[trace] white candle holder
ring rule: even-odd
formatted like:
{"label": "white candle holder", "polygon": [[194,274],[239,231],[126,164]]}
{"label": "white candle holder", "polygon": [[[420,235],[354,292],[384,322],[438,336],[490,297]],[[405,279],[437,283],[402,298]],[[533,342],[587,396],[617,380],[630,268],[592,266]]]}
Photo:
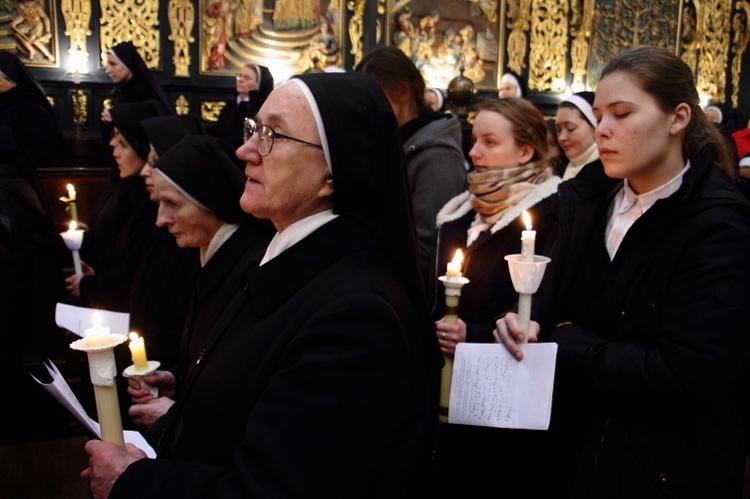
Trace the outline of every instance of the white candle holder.
{"label": "white candle holder", "polygon": [[[458,315],[458,307],[461,289],[466,284],[470,282],[467,278],[460,276],[444,275],[437,278],[444,284],[445,292],[445,310],[444,319],[446,323],[451,324],[457,323]],[[439,411],[438,417],[440,422],[444,423],[448,423],[450,397],[454,360],[452,356],[444,355],[444,365],[441,371],[441,381]]]}
{"label": "white candle holder", "polygon": [[97,410],[101,433],[101,441],[124,447],[124,438],[115,378],[117,373],[115,359],[113,351],[114,347],[125,342],[127,338],[126,335],[110,334],[106,341],[94,346],[89,346],[85,337],[70,344],[71,349],[87,352],[91,381],[94,386]]}
{"label": "white candle holder", "polygon": [[548,257],[536,255],[533,256],[533,261],[528,261],[528,255],[517,254],[505,255],[505,260],[508,261],[511,279],[515,290],[519,293],[518,312],[518,317],[519,323],[524,332],[524,339],[522,343],[526,343],[528,339],[530,321],[531,303],[532,296],[538,289],[544,275],[546,265],[551,261]]}
{"label": "white candle holder", "polygon": [[159,397],[159,392],[158,387],[150,385],[146,383],[144,377],[153,373],[159,368],[161,362],[157,361],[149,360],[147,369],[139,371],[136,368],[134,364],[127,367],[122,373],[124,377],[137,379],[143,388],[147,389],[150,393],[151,397],[155,399]]}
{"label": "white candle holder", "polygon": [[75,271],[76,274],[83,274],[79,251],[82,245],[83,235],[84,231],[80,229],[68,230],[60,233],[60,234],[64,241],[66,246],[72,253]]}

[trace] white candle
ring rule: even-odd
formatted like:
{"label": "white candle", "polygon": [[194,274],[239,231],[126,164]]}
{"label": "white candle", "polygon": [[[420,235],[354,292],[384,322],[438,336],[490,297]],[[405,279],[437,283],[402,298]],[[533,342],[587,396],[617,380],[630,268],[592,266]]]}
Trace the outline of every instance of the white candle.
{"label": "white candle", "polygon": [[531,220],[528,212],[524,210],[522,214],[526,230],[522,231],[522,247],[521,254],[524,262],[534,262],[535,239],[536,231],[532,230]]}
{"label": "white candle", "polygon": [[93,319],[94,327],[85,330],[86,341],[86,345],[90,347],[104,345],[110,343],[111,339],[109,327],[101,325],[102,320],[101,316],[98,312],[93,314]]}
{"label": "white candle", "polygon": [[453,260],[447,263],[446,276],[451,277],[461,277],[461,266],[463,259],[463,255],[460,249],[457,249]]}
{"label": "white candle", "polygon": [[81,248],[84,230],[77,229],[77,224],[75,221],[71,221],[68,230],[60,234],[63,239],[67,247],[72,253],[73,260],[76,274],[83,274],[79,252],[78,250]]}
{"label": "white candle", "polygon": [[131,356],[136,372],[146,371],[148,368],[148,362],[145,349],[144,339],[134,332],[129,333],[130,340],[129,344],[129,348],[131,352]]}

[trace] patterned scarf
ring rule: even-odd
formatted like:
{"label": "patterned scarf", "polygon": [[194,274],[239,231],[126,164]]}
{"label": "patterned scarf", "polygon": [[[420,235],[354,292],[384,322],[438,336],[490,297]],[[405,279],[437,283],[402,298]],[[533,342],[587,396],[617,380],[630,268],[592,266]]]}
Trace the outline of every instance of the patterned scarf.
{"label": "patterned scarf", "polygon": [[552,169],[545,163],[529,163],[525,165],[507,169],[497,170],[489,170],[482,172],[472,172],[468,174],[469,200],[473,208],[480,216],[483,222],[492,224],[533,190],[535,186],[544,182],[552,176]]}

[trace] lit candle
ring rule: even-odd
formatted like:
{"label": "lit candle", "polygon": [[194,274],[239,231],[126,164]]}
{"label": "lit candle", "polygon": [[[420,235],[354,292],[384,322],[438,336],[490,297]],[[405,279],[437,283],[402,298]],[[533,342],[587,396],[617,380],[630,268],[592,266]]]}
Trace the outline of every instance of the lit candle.
{"label": "lit candle", "polygon": [[129,347],[132,359],[136,372],[142,372],[148,370],[148,362],[145,349],[144,339],[134,332],[129,333],[130,340]]}
{"label": "lit candle", "polygon": [[77,206],[77,195],[74,186],[71,184],[67,184],[66,189],[67,187],[68,197],[61,197],[60,200],[66,203],[66,209],[69,213],[71,217],[74,221],[78,221]]}
{"label": "lit candle", "polygon": [[94,327],[85,330],[86,344],[88,347],[101,346],[111,342],[110,330],[108,326],[101,326],[102,320],[101,315],[97,312],[93,314],[93,319]]}
{"label": "lit candle", "polygon": [[463,260],[463,256],[462,251],[458,249],[455,254],[453,260],[447,264],[446,276],[451,277],[461,277],[461,265]]}
{"label": "lit candle", "polygon": [[[535,238],[536,232],[532,229],[531,220],[528,212],[524,210],[522,216],[526,229],[522,233],[522,244],[521,257],[523,262],[530,263],[534,263],[534,254]],[[518,312],[518,316],[519,324],[524,332],[524,339],[521,343],[526,343],[528,339],[530,320],[532,293],[519,293]]]}
{"label": "lit candle", "polygon": [[101,325],[102,317],[97,311],[93,316],[94,327],[85,330],[85,337],[72,343],[71,348],[86,352],[88,357],[90,378],[93,385],[102,441],[121,447],[125,447],[117,389],[115,382],[116,372],[116,365],[113,348],[126,340],[124,335],[110,333],[109,327]]}
{"label": "lit candle", "polygon": [[[461,266],[463,259],[463,253],[459,248],[455,254],[453,260],[447,264],[446,275],[437,278],[444,284],[445,296],[445,305],[444,322],[448,324],[456,324],[458,320],[458,310],[461,287],[469,282],[468,278],[462,277]],[[439,410],[439,422],[448,423],[448,417],[453,369],[453,356],[448,355],[444,355],[444,365],[441,372],[441,380]]]}
{"label": "lit candle", "polygon": [[68,230],[60,234],[64,241],[67,247],[72,253],[75,271],[76,274],[83,274],[79,251],[77,251],[81,248],[84,230],[77,229],[77,224],[75,221],[71,221]]}
{"label": "lit candle", "polygon": [[532,230],[532,226],[530,217],[527,211],[523,210],[522,215],[526,230],[522,231],[522,248],[521,253],[523,261],[530,262],[534,262],[534,252],[536,231]]}

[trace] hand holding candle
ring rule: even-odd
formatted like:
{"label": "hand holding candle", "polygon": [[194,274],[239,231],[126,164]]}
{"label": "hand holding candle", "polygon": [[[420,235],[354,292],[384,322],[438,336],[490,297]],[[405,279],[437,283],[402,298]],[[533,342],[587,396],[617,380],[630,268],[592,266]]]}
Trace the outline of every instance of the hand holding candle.
{"label": "hand holding candle", "polygon": [[527,229],[522,232],[522,247],[521,254],[508,255],[504,258],[508,261],[511,277],[515,290],[519,293],[518,310],[518,321],[524,332],[523,344],[528,341],[532,295],[537,289],[543,276],[546,264],[551,260],[547,257],[534,255],[534,249],[536,232],[532,229],[530,215],[524,210],[523,217]]}
{"label": "hand holding candle", "polygon": [[[461,287],[469,282],[468,278],[462,277],[461,266],[463,259],[463,253],[459,248],[456,252],[453,260],[447,264],[446,275],[437,278],[444,284],[445,290],[445,307],[444,322],[450,324],[456,324],[458,319],[458,309]],[[453,357],[444,355],[444,359],[445,363],[441,372],[441,383],[440,396],[439,419],[442,422],[447,423],[453,370]]]}

